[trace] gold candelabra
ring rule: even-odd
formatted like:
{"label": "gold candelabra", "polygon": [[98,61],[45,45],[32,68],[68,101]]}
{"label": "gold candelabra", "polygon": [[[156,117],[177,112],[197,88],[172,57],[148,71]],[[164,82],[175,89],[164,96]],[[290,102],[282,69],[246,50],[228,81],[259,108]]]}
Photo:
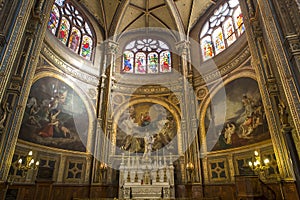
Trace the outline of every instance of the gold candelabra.
{"label": "gold candelabra", "polygon": [[269,162],[270,162],[268,158],[265,158],[263,161],[262,159],[258,152],[259,151],[254,151],[254,155],[255,159],[254,162],[251,161],[250,160],[248,164],[251,169],[257,174],[260,174],[265,172],[269,167]]}
{"label": "gold candelabra", "polygon": [[106,170],[107,168],[107,164],[103,162],[101,162],[100,165],[100,170]]}
{"label": "gold candelabra", "polygon": [[24,171],[26,172],[31,169],[35,170],[37,169],[39,165],[39,161],[34,162],[36,161],[33,158],[33,153],[34,152],[30,151],[29,152],[25,159],[25,163],[24,164],[22,158],[19,159],[17,165],[18,170]]}
{"label": "gold candelabra", "polygon": [[192,173],[194,169],[194,165],[190,160],[186,165],[186,169],[188,173],[188,182],[191,182],[192,180]]}
{"label": "gold candelabra", "polygon": [[107,173],[107,169],[108,167],[106,163],[105,162],[101,162],[99,166],[99,176],[100,174],[99,178],[100,176],[100,181],[104,183],[105,181],[106,183]]}
{"label": "gold candelabra", "polygon": [[194,166],[192,162],[188,162],[186,165],[186,170],[190,171],[190,172],[194,170]]}

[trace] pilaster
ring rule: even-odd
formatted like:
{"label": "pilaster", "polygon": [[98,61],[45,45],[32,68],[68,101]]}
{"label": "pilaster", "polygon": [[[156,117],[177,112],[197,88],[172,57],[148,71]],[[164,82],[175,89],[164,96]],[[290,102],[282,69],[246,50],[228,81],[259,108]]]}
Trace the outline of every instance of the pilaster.
{"label": "pilaster", "polygon": [[[283,45],[283,43],[280,31],[278,28],[278,21],[277,17],[274,12],[274,6],[271,1],[266,1],[258,0],[258,5],[260,9],[261,21],[263,22],[263,26],[265,30],[266,36],[268,43],[271,47],[274,59],[275,59],[276,65],[275,69],[279,75],[278,79],[282,84],[284,93],[286,98],[293,123],[293,125],[297,133],[298,138],[300,135],[300,105],[299,86],[297,87],[298,82],[293,71],[294,66],[292,66],[286,54],[287,50]],[[292,54],[299,52],[299,37],[297,42],[295,42],[295,39],[287,42],[293,47],[289,48]],[[286,0],[285,3],[289,4],[290,1]],[[298,9],[298,18],[300,15]]]}
{"label": "pilaster", "polygon": [[[262,18],[260,11],[265,13],[265,10],[257,7],[259,6],[252,0],[248,0],[246,1],[240,1],[241,9],[243,13],[244,17],[244,21],[246,29],[246,33],[251,54],[252,58],[251,62],[256,72],[257,76],[257,80],[262,98],[263,103],[265,110],[271,136],[273,144],[275,148],[274,149],[280,174],[282,179],[287,180],[291,180],[294,178],[294,174],[291,161],[290,161],[288,148],[284,137],[280,131],[280,125],[278,117],[278,105],[280,97],[280,92],[278,88],[278,81],[276,78],[274,70],[275,69],[272,65],[270,61],[271,56],[266,47],[266,39],[264,33],[270,31],[264,29],[264,24],[261,24],[261,19]],[[269,16],[268,20],[271,20]]]}
{"label": "pilaster", "polygon": [[47,25],[48,18],[44,16],[49,16],[52,7],[53,1],[41,1],[22,1],[19,14],[15,24],[15,28],[12,33],[8,47],[2,60],[1,72],[3,72],[6,76],[0,76],[0,84],[2,89],[0,96],[2,104],[8,106],[9,113],[6,117],[5,123],[3,123],[3,130],[1,144],[1,152],[0,156],[2,161],[0,167],[0,180],[5,180],[7,177],[18,136],[19,129],[20,129],[26,103],[28,98],[38,59]]}
{"label": "pilaster", "polygon": [[[113,83],[114,80],[113,75],[115,68],[115,62],[118,45],[115,41],[106,41],[103,45],[103,54],[104,52],[103,59],[104,57],[103,65],[101,70],[101,74],[98,87],[99,93],[97,110],[99,122],[101,123],[99,128],[102,129],[97,131],[101,136],[98,138],[102,138],[103,142],[101,147],[97,147],[102,149],[100,151],[101,153],[100,158],[102,162],[109,163],[109,155],[111,151],[109,143],[110,142],[110,138],[112,134],[112,124],[111,95]],[[107,176],[107,183],[111,183],[113,178],[113,172],[111,168],[108,168],[107,171],[108,175]]]}
{"label": "pilaster", "polygon": [[[185,156],[185,167],[189,162],[193,163],[193,170],[188,173],[193,174],[193,178],[192,182],[200,182],[201,178],[201,171],[199,157],[200,159],[199,151],[196,149],[201,149],[197,146],[198,142],[197,138],[198,122],[196,112],[196,99],[195,92],[193,88],[193,79],[191,62],[190,55],[190,41],[181,41],[176,46],[177,50],[177,54],[180,58],[180,69],[182,73],[182,79],[183,89],[182,94],[183,92],[181,103],[182,118],[181,123],[181,128],[183,140],[183,149],[186,149]],[[186,173],[185,180],[188,180],[189,175],[186,171],[181,173]]]}

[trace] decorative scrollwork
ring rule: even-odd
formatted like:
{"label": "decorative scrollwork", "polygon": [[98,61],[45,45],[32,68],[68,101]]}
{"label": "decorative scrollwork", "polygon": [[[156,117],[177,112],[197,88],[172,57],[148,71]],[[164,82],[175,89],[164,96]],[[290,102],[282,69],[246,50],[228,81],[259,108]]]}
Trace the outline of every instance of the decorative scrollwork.
{"label": "decorative scrollwork", "polygon": [[208,93],[208,89],[205,87],[197,89],[196,93],[197,99],[202,100]]}
{"label": "decorative scrollwork", "polygon": [[1,132],[4,128],[5,127],[4,124],[8,114],[9,113],[12,111],[9,107],[10,107],[9,104],[10,103],[3,103],[2,106],[1,110],[2,110],[1,114],[0,117],[1,115],[0,126],[0,130]]}

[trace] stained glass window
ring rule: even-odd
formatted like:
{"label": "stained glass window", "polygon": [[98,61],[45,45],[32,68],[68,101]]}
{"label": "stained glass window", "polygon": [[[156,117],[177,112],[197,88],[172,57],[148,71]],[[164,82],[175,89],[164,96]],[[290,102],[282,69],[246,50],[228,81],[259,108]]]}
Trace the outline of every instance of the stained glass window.
{"label": "stained glass window", "polygon": [[243,16],[239,4],[239,0],[229,0],[222,4],[217,8],[215,10],[212,15],[203,26],[200,35],[200,43],[202,58],[204,61],[213,57],[221,52],[236,41],[236,40],[245,30],[243,20]]}
{"label": "stained glass window", "polygon": [[123,56],[123,68],[122,68],[124,72],[131,72],[132,74],[133,70],[133,64],[134,54],[130,51],[124,51]]}
{"label": "stained glass window", "polygon": [[158,73],[158,54],[155,52],[151,52],[153,53],[149,53],[148,56],[148,73]]}
{"label": "stained glass window", "polygon": [[48,24],[48,28],[51,32],[53,34],[64,44],[68,47],[74,52],[78,54],[82,57],[88,60],[92,60],[93,51],[94,43],[95,45],[94,37],[89,24],[80,11],[75,8],[70,1],[66,0],[55,0],[52,10],[50,14],[50,18]]}
{"label": "stained glass window", "polygon": [[129,42],[125,47],[123,54],[122,68],[121,71],[125,73],[146,74],[153,74],[170,72],[172,71],[171,66],[171,54],[169,50],[169,46],[163,41],[150,38],[146,38],[144,39],[140,39]]}
{"label": "stained glass window", "polygon": [[146,73],[146,57],[145,53],[141,52],[137,52],[135,55],[135,67],[136,73]]}
{"label": "stained glass window", "polygon": [[164,52],[160,53],[160,60],[161,72],[170,72],[171,68],[171,64],[170,53],[169,51],[162,51]]}

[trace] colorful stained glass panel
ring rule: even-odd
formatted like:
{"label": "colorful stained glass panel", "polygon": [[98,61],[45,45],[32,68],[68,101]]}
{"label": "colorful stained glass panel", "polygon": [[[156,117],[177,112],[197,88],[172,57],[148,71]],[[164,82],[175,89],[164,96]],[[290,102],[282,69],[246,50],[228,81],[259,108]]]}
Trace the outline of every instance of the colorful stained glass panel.
{"label": "colorful stained glass panel", "polygon": [[206,60],[213,57],[214,55],[213,50],[213,46],[211,41],[211,37],[209,36],[207,36],[201,40],[201,44],[202,56],[203,60]]}
{"label": "colorful stained glass panel", "polygon": [[129,51],[125,51],[123,54],[123,66],[122,70],[123,72],[127,72],[132,73],[133,71],[133,63],[134,55],[133,53]]}
{"label": "colorful stained glass panel", "polygon": [[234,34],[234,29],[232,19],[231,17],[227,19],[223,25],[223,29],[225,34],[225,39],[227,40],[227,44],[228,46],[232,44],[236,39],[235,32]]}
{"label": "colorful stained glass panel", "polygon": [[146,73],[146,57],[145,53],[139,52],[137,54],[136,52],[135,59],[135,72],[138,73]]}
{"label": "colorful stained glass panel", "polygon": [[235,22],[235,26],[238,31],[238,35],[241,35],[245,30],[245,29],[243,21],[243,17],[242,13],[240,9],[240,7],[238,7],[234,13],[233,18],[234,16]]}
{"label": "colorful stained glass panel", "polygon": [[79,46],[81,39],[81,34],[79,30],[77,28],[73,27],[72,30],[69,41],[69,48],[73,51],[77,53],[79,48]]}
{"label": "colorful stained glass panel", "polygon": [[48,24],[48,29],[53,33],[51,34],[55,34],[58,26],[59,20],[60,16],[58,8],[54,5],[53,6],[52,10],[50,14],[50,18]]}
{"label": "colorful stained glass panel", "polygon": [[68,20],[64,17],[63,16],[60,27],[58,34],[58,38],[62,43],[66,44],[67,42],[69,32],[70,24]]}
{"label": "colorful stained glass panel", "polygon": [[164,51],[160,53],[160,62],[161,72],[171,72],[171,56],[169,51]]}
{"label": "colorful stained glass panel", "polygon": [[86,59],[90,60],[92,52],[93,41],[92,40],[90,37],[85,35],[84,37],[83,35],[83,41],[81,47],[81,51],[80,55]]}
{"label": "colorful stained glass panel", "polygon": [[156,53],[149,53],[148,56],[148,73],[158,73],[158,54]]}
{"label": "colorful stained glass panel", "polygon": [[225,49],[225,46],[223,34],[221,27],[218,28],[213,32],[212,37],[215,49],[215,54],[217,54],[221,52]]}

